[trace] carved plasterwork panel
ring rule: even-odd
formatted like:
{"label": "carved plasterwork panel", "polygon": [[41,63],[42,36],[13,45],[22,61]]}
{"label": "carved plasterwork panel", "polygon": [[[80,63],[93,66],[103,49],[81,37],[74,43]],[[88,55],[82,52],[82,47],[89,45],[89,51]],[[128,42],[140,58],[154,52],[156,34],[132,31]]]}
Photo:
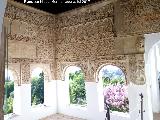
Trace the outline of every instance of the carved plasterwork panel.
{"label": "carved plasterwork panel", "polygon": [[[55,20],[55,16],[38,13],[31,12],[26,9],[20,8],[9,3],[8,4],[6,9],[5,18],[5,26],[7,26],[8,33],[9,49],[9,63],[12,64],[17,63],[15,64],[20,64],[19,70],[20,68],[21,72],[21,84],[29,84],[30,82],[30,64],[50,64],[48,65],[54,64],[54,49],[55,49],[53,45],[55,44],[54,32],[55,26],[54,27]],[[50,78],[54,78],[54,74],[50,73]]]}
{"label": "carved plasterwork panel", "polygon": [[96,67],[95,72],[96,77],[95,80],[98,81],[98,78],[99,72],[101,69],[103,67],[107,65],[111,65],[119,67],[124,73],[126,78],[126,82],[128,83],[129,81],[128,76],[127,72],[128,74],[127,67],[127,60],[122,61],[120,60],[109,60],[105,61],[100,61],[98,62],[97,60],[96,65],[95,69]]}
{"label": "carved plasterwork panel", "polygon": [[55,16],[53,15],[44,14],[35,12],[33,12],[30,10],[25,9],[21,7],[16,6],[18,5],[15,6],[13,3],[9,2],[8,1],[5,13],[5,17],[6,17],[17,20],[29,23],[31,24],[40,25],[48,26],[48,25],[53,24],[54,21],[55,23]]}
{"label": "carved plasterwork panel", "polygon": [[108,39],[107,38],[105,39],[99,39],[99,41],[98,42],[93,40],[91,41],[87,41],[83,43],[81,43],[81,41],[73,43],[61,44],[57,44],[56,50],[56,54],[57,58],[61,60],[62,61],[66,61],[66,59],[76,59],[80,60],[81,59],[85,59],[86,57],[90,57],[94,59],[97,56],[103,56],[111,54],[113,54],[114,50],[114,40],[112,38]]}
{"label": "carved plasterwork panel", "polygon": [[145,53],[144,52],[144,48],[145,50],[144,45],[144,40],[145,40],[144,36],[139,36],[138,38],[137,36],[136,47],[139,52]]}
{"label": "carved plasterwork panel", "polygon": [[[14,58],[14,60],[20,58],[28,58],[30,64],[33,60],[37,62],[40,60],[40,62],[44,61],[48,61],[48,59],[54,61],[53,58],[54,60],[55,53],[53,53],[55,49],[55,36],[54,32],[56,27],[55,26],[55,16],[53,15],[43,13],[39,12],[31,11],[31,10],[17,4],[13,2],[10,2],[7,4],[4,21],[5,19],[5,26],[7,26],[8,33],[9,49],[9,58]],[[18,43],[23,43],[21,44]]]}
{"label": "carved plasterwork panel", "polygon": [[[115,18],[113,3],[107,2],[107,1],[72,11],[60,14],[55,16],[42,14],[28,11],[10,4],[7,5],[5,16],[8,20],[6,21],[6,25],[9,31],[8,40],[13,43],[13,42],[17,43],[22,42],[26,44],[20,46],[23,48],[27,45],[27,48],[31,45],[32,47],[34,49],[28,49],[24,49],[23,53],[26,57],[21,54],[21,57],[13,56],[15,50],[12,51],[13,55],[9,55],[9,63],[19,63],[21,67],[21,77],[22,83],[30,83],[30,76],[31,64],[46,64],[51,67],[44,68],[47,70],[45,71],[50,70],[51,78],[59,80],[64,80],[64,71],[66,67],[70,66],[75,65],[81,68],[85,75],[85,80],[95,82],[96,80],[97,72],[103,65],[110,64],[115,65],[119,67],[123,70],[126,75],[127,81],[130,81],[136,84],[144,84],[145,80],[141,79],[144,74],[144,61],[142,55],[137,55],[137,53],[144,53],[144,37],[140,34],[142,33],[154,30],[154,31],[159,30],[159,25],[158,21],[159,15],[159,1],[158,6],[154,4],[157,0],[144,2],[144,0],[134,0],[130,1],[124,0],[120,0],[120,11],[124,16],[124,22],[120,32],[117,30],[114,31]],[[118,31],[117,37],[113,37],[113,32]],[[125,34],[135,33],[129,36]],[[16,47],[12,46],[12,50]],[[28,53],[30,55],[28,58]]]}
{"label": "carved plasterwork panel", "polygon": [[113,16],[113,4],[106,1],[103,2],[98,5],[95,5],[87,7],[81,8],[83,9],[77,9],[72,12],[73,11],[66,13],[68,12],[64,13],[58,15],[57,23],[58,27],[63,28],[61,27],[73,26],[79,24],[85,24],[85,23],[93,21],[102,19]]}
{"label": "carved plasterwork panel", "polygon": [[30,64],[28,62],[25,62],[21,63],[21,73],[22,77],[21,78],[22,84],[29,84],[30,82]]}
{"label": "carved plasterwork panel", "polygon": [[111,18],[105,18],[105,19],[89,22],[88,22],[84,24],[79,24],[75,26],[60,28],[56,31],[59,33],[57,41],[58,44],[62,44],[78,42],[84,43],[88,41],[88,39],[94,39],[92,38],[97,39],[97,38],[99,39],[113,37],[113,33],[112,31],[113,27],[112,29],[113,19]]}
{"label": "carved plasterwork panel", "polygon": [[56,73],[57,75],[57,79],[62,80],[64,80],[64,72],[66,68],[66,67],[71,66],[76,66],[81,68],[85,74],[85,81],[91,82],[95,82],[98,81],[98,77],[99,71],[103,66],[108,65],[113,65],[119,67],[124,73],[126,77],[126,81],[127,83],[131,82],[138,85],[141,85],[145,83],[144,66],[144,61],[143,54],[135,54],[133,55],[114,55],[106,57],[102,57],[98,58],[95,60],[90,60],[75,62],[58,62],[57,67]]}
{"label": "carved plasterwork panel", "polygon": [[144,61],[143,54],[134,54],[136,55],[129,56],[129,70],[130,78],[131,82],[138,85],[142,85],[145,84],[146,81],[145,80],[144,65]]}
{"label": "carved plasterwork panel", "polygon": [[85,81],[91,82],[95,82],[96,81],[99,70],[102,67],[100,66],[106,65],[108,64],[117,66],[121,68],[127,77],[125,78],[128,79],[128,73],[127,75],[128,69],[127,70],[128,65],[128,62],[127,57],[122,55],[117,55],[119,56],[111,56],[98,58],[95,60],[89,60],[89,59],[85,61],[71,62],[57,62],[57,68],[56,73],[58,81],[59,80],[64,80],[64,72],[67,67],[71,66],[75,66],[80,67],[83,71],[85,75]]}
{"label": "carved plasterwork panel", "polygon": [[86,74],[87,67],[85,63],[81,62],[58,62],[57,65],[57,71],[56,69],[57,74],[56,79],[59,80],[64,80],[65,78],[65,72],[68,67],[72,66],[76,66],[80,68],[81,68],[82,72],[83,71],[85,78],[86,81],[87,77],[86,79],[87,72]]}
{"label": "carved plasterwork panel", "polygon": [[120,12],[123,13],[123,29],[121,29],[120,34],[124,34],[137,33],[135,34],[143,33],[156,32],[160,31],[159,27],[160,25],[159,21],[160,17],[160,1],[158,0],[124,0],[120,0],[120,4],[121,8]]}
{"label": "carved plasterwork panel", "polygon": [[[26,59],[18,58],[9,58],[9,59],[8,61],[10,65],[15,64],[21,64],[21,66],[19,66],[19,68],[21,71],[22,72],[23,70],[23,75],[22,74],[21,76],[21,80],[22,82],[25,77],[26,80],[22,83],[30,83],[30,76],[28,76],[30,72],[28,74],[27,70],[30,68],[31,69],[29,66],[31,65],[38,66],[45,69],[45,70],[49,72],[46,73],[49,73],[49,77],[48,75],[46,79],[50,81],[51,80],[55,80],[55,70],[56,66],[55,65],[55,61],[51,60],[53,59],[48,60],[40,59],[28,59],[24,58]],[[29,81],[27,80],[29,77]],[[22,75],[23,77],[23,78],[22,80]],[[27,68],[26,70],[24,69]]]}
{"label": "carved plasterwork panel", "polygon": [[140,53],[144,53],[144,36],[142,35],[131,35],[133,36],[129,35],[125,35],[125,36],[116,37],[115,40],[115,46],[114,48],[115,52],[113,53],[118,54],[133,54]]}
{"label": "carved plasterwork panel", "polygon": [[36,52],[37,54],[36,47],[34,44],[30,44],[25,42],[26,43],[22,42],[9,42],[8,47],[8,53],[9,57],[14,58],[36,58]]}

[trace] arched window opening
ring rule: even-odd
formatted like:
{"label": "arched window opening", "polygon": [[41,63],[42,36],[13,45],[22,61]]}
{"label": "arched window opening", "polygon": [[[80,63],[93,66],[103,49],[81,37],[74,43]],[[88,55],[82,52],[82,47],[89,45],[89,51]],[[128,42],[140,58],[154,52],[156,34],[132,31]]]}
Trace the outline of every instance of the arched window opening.
{"label": "arched window opening", "polygon": [[75,66],[71,66],[66,69],[65,79],[67,79],[69,84],[69,94],[70,104],[85,106],[86,106],[87,102],[86,104],[86,94],[85,85],[84,74],[80,68]]}
{"label": "arched window opening", "polygon": [[32,73],[31,78],[32,79],[31,82],[31,104],[32,106],[39,105],[44,103],[44,73],[41,68],[35,68]]}
{"label": "arched window opening", "polygon": [[125,112],[129,112],[129,104],[127,88],[125,77],[125,75],[121,69],[116,66],[110,65],[105,65],[99,72],[99,80],[100,80],[103,87],[104,106],[104,109],[107,110],[107,106],[109,106],[111,111]]}
{"label": "arched window opening", "polygon": [[5,96],[3,110],[4,108],[4,115],[8,114],[13,113],[13,108],[14,94],[14,81],[13,72],[11,70],[5,69],[5,87],[4,85],[5,89]]}

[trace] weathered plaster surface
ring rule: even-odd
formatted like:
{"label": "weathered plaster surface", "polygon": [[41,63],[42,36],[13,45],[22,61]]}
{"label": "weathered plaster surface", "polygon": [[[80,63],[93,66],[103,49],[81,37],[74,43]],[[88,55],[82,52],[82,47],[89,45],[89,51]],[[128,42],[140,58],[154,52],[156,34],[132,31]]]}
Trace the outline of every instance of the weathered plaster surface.
{"label": "weathered plaster surface", "polygon": [[[96,77],[101,66],[105,64],[111,64],[119,66],[125,73],[128,82],[132,82],[136,84],[145,84],[144,69],[144,60],[143,56],[144,50],[144,34],[147,33],[160,31],[159,24],[159,4],[158,0],[128,0],[130,1],[122,0],[119,1],[115,0],[103,1],[96,4],[90,5],[60,14],[56,15],[52,15],[35,12],[32,12],[28,10],[10,3],[8,4],[5,15],[5,22],[8,29],[9,51],[9,63],[20,63],[21,67],[21,73],[22,83],[29,83],[30,69],[30,64],[50,64],[50,69],[53,79],[63,80],[64,76],[63,72],[67,66],[76,65],[82,68],[85,74],[86,81],[96,81]],[[23,47],[17,48],[21,43]],[[25,48],[24,52],[21,51]]]}
{"label": "weathered plaster surface", "polygon": [[[29,10],[16,3],[10,2],[8,2],[8,3],[5,14],[4,23],[8,31],[8,45],[9,63],[16,63],[20,64],[21,74],[19,74],[21,79],[21,83],[30,83],[30,64],[44,64],[46,63],[52,66],[55,64],[55,53],[54,55],[55,47],[55,36],[54,32],[55,26],[55,16],[39,12],[33,11],[32,12]],[[53,78],[54,78],[53,67],[49,70],[53,72],[52,73]]]}

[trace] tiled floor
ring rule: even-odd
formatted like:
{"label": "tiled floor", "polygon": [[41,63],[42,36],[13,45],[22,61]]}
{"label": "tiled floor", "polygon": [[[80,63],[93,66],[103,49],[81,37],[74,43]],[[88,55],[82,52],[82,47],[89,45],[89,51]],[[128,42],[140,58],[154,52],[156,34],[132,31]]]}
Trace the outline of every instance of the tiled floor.
{"label": "tiled floor", "polygon": [[42,120],[85,120],[83,119],[77,118],[65,115],[61,114],[56,114],[49,116],[45,118],[39,119]]}
{"label": "tiled floor", "polygon": [[153,120],[160,120],[160,113],[154,113],[153,116]]}
{"label": "tiled floor", "polygon": [[154,113],[153,116],[153,120],[160,120],[160,113]]}

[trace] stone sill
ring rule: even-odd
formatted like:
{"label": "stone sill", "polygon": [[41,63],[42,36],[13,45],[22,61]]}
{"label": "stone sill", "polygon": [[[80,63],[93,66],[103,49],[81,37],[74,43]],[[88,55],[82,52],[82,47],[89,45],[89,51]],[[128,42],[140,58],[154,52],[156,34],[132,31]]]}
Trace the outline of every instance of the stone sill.
{"label": "stone sill", "polygon": [[78,109],[82,110],[87,111],[87,104],[86,106],[75,104],[69,104],[69,107],[74,109]]}
{"label": "stone sill", "polygon": [[[118,112],[116,111],[111,111],[110,115],[111,113],[111,116],[117,116],[126,118],[130,118],[130,117],[129,113]],[[105,110],[104,112],[106,113],[108,111]]]}

